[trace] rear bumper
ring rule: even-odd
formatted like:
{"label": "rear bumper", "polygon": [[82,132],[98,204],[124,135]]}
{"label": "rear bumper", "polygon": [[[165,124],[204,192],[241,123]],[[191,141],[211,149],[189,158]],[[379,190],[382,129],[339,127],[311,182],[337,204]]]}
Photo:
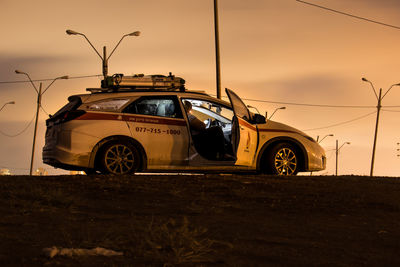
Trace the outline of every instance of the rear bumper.
{"label": "rear bumper", "polygon": [[90,153],[82,154],[74,154],[67,151],[61,149],[57,147],[49,148],[44,147],[42,153],[43,163],[47,164],[54,167],[69,170],[81,170],[89,168],[90,157]]}
{"label": "rear bumper", "polygon": [[44,163],[54,167],[66,170],[81,171],[87,170],[88,168],[77,166],[70,165],[62,163],[55,159],[46,159],[48,160],[43,160]]}

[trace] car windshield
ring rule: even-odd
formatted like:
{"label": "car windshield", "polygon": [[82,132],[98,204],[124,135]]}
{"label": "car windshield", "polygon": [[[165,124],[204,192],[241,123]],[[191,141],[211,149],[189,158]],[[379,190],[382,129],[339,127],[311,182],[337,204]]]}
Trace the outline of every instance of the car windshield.
{"label": "car windshield", "polygon": [[192,105],[192,109],[195,116],[204,121],[210,118],[215,119],[225,124],[230,124],[233,116],[233,111],[230,109],[222,105],[207,101],[203,100],[195,99],[185,99],[182,101],[187,101],[191,103]]}

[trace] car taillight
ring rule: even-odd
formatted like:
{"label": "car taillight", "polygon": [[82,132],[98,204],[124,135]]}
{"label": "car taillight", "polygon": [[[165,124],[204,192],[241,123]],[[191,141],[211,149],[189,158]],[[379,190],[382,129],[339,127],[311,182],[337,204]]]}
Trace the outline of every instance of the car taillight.
{"label": "car taillight", "polygon": [[81,110],[75,110],[73,111],[69,111],[63,114],[63,116],[60,122],[61,123],[67,122],[72,120],[86,113],[85,111]]}
{"label": "car taillight", "polygon": [[74,110],[72,111],[67,111],[57,116],[53,116],[46,120],[46,126],[48,127],[52,127],[50,126],[54,125],[67,122],[79,117],[87,112],[83,111],[84,110]]}

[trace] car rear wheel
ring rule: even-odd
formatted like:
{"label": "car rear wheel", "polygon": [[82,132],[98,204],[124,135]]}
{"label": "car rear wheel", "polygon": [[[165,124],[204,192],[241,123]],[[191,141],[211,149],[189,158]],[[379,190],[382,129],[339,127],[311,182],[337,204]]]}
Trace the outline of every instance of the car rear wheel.
{"label": "car rear wheel", "polygon": [[278,175],[296,175],[299,170],[299,155],[297,151],[294,146],[288,143],[282,143],[273,147],[273,148],[267,156],[266,159],[267,169],[269,174]]}
{"label": "car rear wheel", "polygon": [[133,145],[128,142],[117,141],[113,141],[108,143],[104,146],[103,152],[101,156],[101,160],[102,172],[111,174],[115,174],[119,175],[132,173],[138,169],[140,161],[138,150]]}

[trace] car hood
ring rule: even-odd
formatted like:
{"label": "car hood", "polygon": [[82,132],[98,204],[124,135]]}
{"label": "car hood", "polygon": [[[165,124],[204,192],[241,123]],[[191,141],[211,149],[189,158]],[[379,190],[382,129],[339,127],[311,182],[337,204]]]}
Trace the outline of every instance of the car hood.
{"label": "car hood", "polygon": [[307,139],[315,141],[314,139],[305,133],[297,129],[282,123],[277,122],[269,120],[267,120],[267,122],[263,124],[259,124],[257,125],[259,130],[264,130],[278,132],[295,133],[299,134],[307,138]]}

